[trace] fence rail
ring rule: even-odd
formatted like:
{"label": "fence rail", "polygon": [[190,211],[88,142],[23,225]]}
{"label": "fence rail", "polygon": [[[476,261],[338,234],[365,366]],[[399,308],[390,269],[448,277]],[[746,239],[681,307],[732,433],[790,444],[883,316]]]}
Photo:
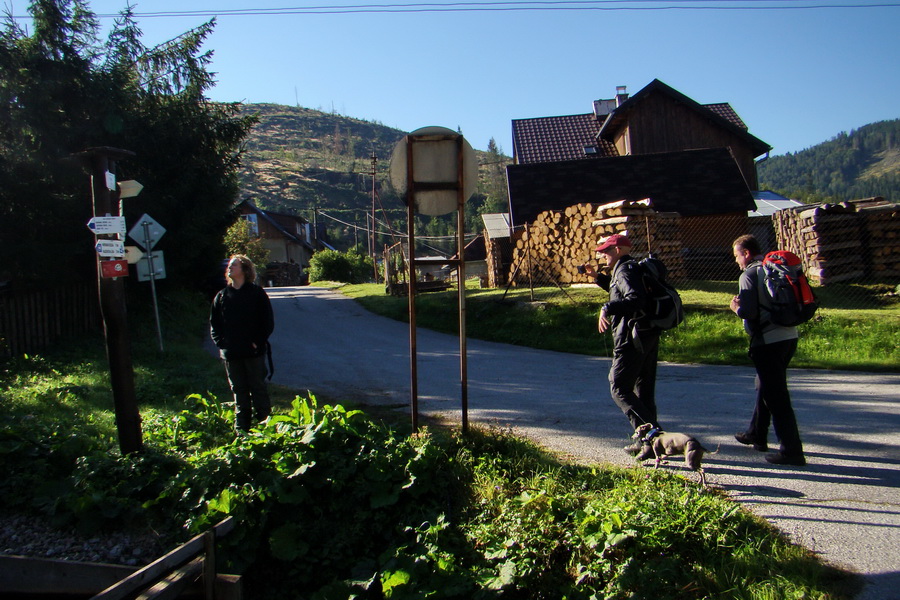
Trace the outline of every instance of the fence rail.
{"label": "fence rail", "polygon": [[50,290],[19,292],[7,292],[0,295],[0,358],[8,358],[26,353],[32,353],[47,347],[62,338],[94,330],[100,324],[99,305],[95,283],[83,283]]}

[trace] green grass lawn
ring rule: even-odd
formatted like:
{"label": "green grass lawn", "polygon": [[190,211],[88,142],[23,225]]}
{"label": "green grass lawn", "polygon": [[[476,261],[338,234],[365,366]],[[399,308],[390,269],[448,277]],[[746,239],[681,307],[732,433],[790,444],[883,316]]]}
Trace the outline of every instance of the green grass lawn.
{"label": "green grass lawn", "polygon": [[[567,296],[555,289],[538,290],[550,300],[530,304],[528,291],[519,290],[505,295],[503,289],[492,290],[469,288],[466,294],[466,335],[474,338],[551,350],[609,357],[612,348],[610,336],[597,333],[596,316],[608,295],[598,287],[569,288]],[[800,342],[792,367],[900,372],[900,302],[887,286],[843,286],[817,290],[822,305],[813,321],[800,326]],[[685,307],[685,321],[675,329],[662,333],[660,360],[683,363],[750,365],[747,355],[747,339],[740,320],[729,310],[728,304],[736,289],[736,282],[695,282],[679,287]],[[416,318],[419,326],[454,334],[458,333],[458,302],[456,290],[446,292],[421,294],[416,298]],[[338,291],[355,299],[370,311],[395,319],[408,321],[408,298],[387,296],[381,284],[337,285]]]}

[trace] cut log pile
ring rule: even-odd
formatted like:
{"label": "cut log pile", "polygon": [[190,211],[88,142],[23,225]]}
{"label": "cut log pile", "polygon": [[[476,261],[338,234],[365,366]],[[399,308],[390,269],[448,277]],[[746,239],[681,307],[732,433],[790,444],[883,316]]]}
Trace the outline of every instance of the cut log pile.
{"label": "cut log pile", "polygon": [[515,272],[514,285],[528,284],[529,278],[536,284],[554,284],[593,283],[593,277],[578,272],[578,267],[588,263],[598,267],[594,251],[600,239],[615,233],[628,235],[633,244],[631,254],[637,258],[647,256],[649,243],[654,254],[667,265],[670,279],[677,280],[685,276],[679,231],[680,217],[675,213],[656,213],[649,199],[637,201],[624,200],[599,206],[591,203],[578,204],[559,211],[543,211],[514,243],[512,268]]}
{"label": "cut log pile", "polygon": [[822,285],[872,278],[879,280],[900,276],[900,205],[887,203],[880,197],[832,204],[808,205],[779,211],[772,216],[778,247],[796,253],[803,261],[804,267],[810,280]]}

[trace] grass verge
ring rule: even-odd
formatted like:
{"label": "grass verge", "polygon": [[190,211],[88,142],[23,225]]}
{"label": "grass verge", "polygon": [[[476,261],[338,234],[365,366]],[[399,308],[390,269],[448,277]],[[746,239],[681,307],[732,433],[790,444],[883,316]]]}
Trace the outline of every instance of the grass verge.
{"label": "grass verge", "polygon": [[[892,372],[900,371],[900,301],[884,285],[847,289],[826,288],[817,290],[823,305],[812,322],[800,325],[800,343],[791,367]],[[466,299],[466,335],[474,338],[551,350],[599,356],[611,356],[611,337],[597,333],[596,319],[599,309],[609,296],[599,288],[570,288],[568,297],[555,290],[545,290],[550,300],[538,303],[527,302],[527,294],[519,291],[504,295],[504,290],[468,289]],[[749,365],[746,337],[741,322],[727,307],[735,290],[736,282],[694,282],[679,288],[685,307],[685,322],[675,329],[662,333],[660,360],[682,363]],[[420,294],[416,301],[416,318],[419,326],[453,334],[458,332],[458,303],[456,291]],[[379,283],[337,286],[338,291],[355,299],[368,310],[397,320],[408,321],[408,298],[387,296]],[[849,296],[857,299],[851,303],[845,299]]]}

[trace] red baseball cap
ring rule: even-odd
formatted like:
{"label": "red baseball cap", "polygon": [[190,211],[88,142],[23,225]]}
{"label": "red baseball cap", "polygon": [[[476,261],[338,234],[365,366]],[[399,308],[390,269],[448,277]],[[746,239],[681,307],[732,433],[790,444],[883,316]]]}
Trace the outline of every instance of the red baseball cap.
{"label": "red baseball cap", "polygon": [[633,246],[631,242],[625,235],[618,234],[614,234],[600,240],[600,245],[596,246],[595,252],[601,252],[613,246],[629,247]]}

